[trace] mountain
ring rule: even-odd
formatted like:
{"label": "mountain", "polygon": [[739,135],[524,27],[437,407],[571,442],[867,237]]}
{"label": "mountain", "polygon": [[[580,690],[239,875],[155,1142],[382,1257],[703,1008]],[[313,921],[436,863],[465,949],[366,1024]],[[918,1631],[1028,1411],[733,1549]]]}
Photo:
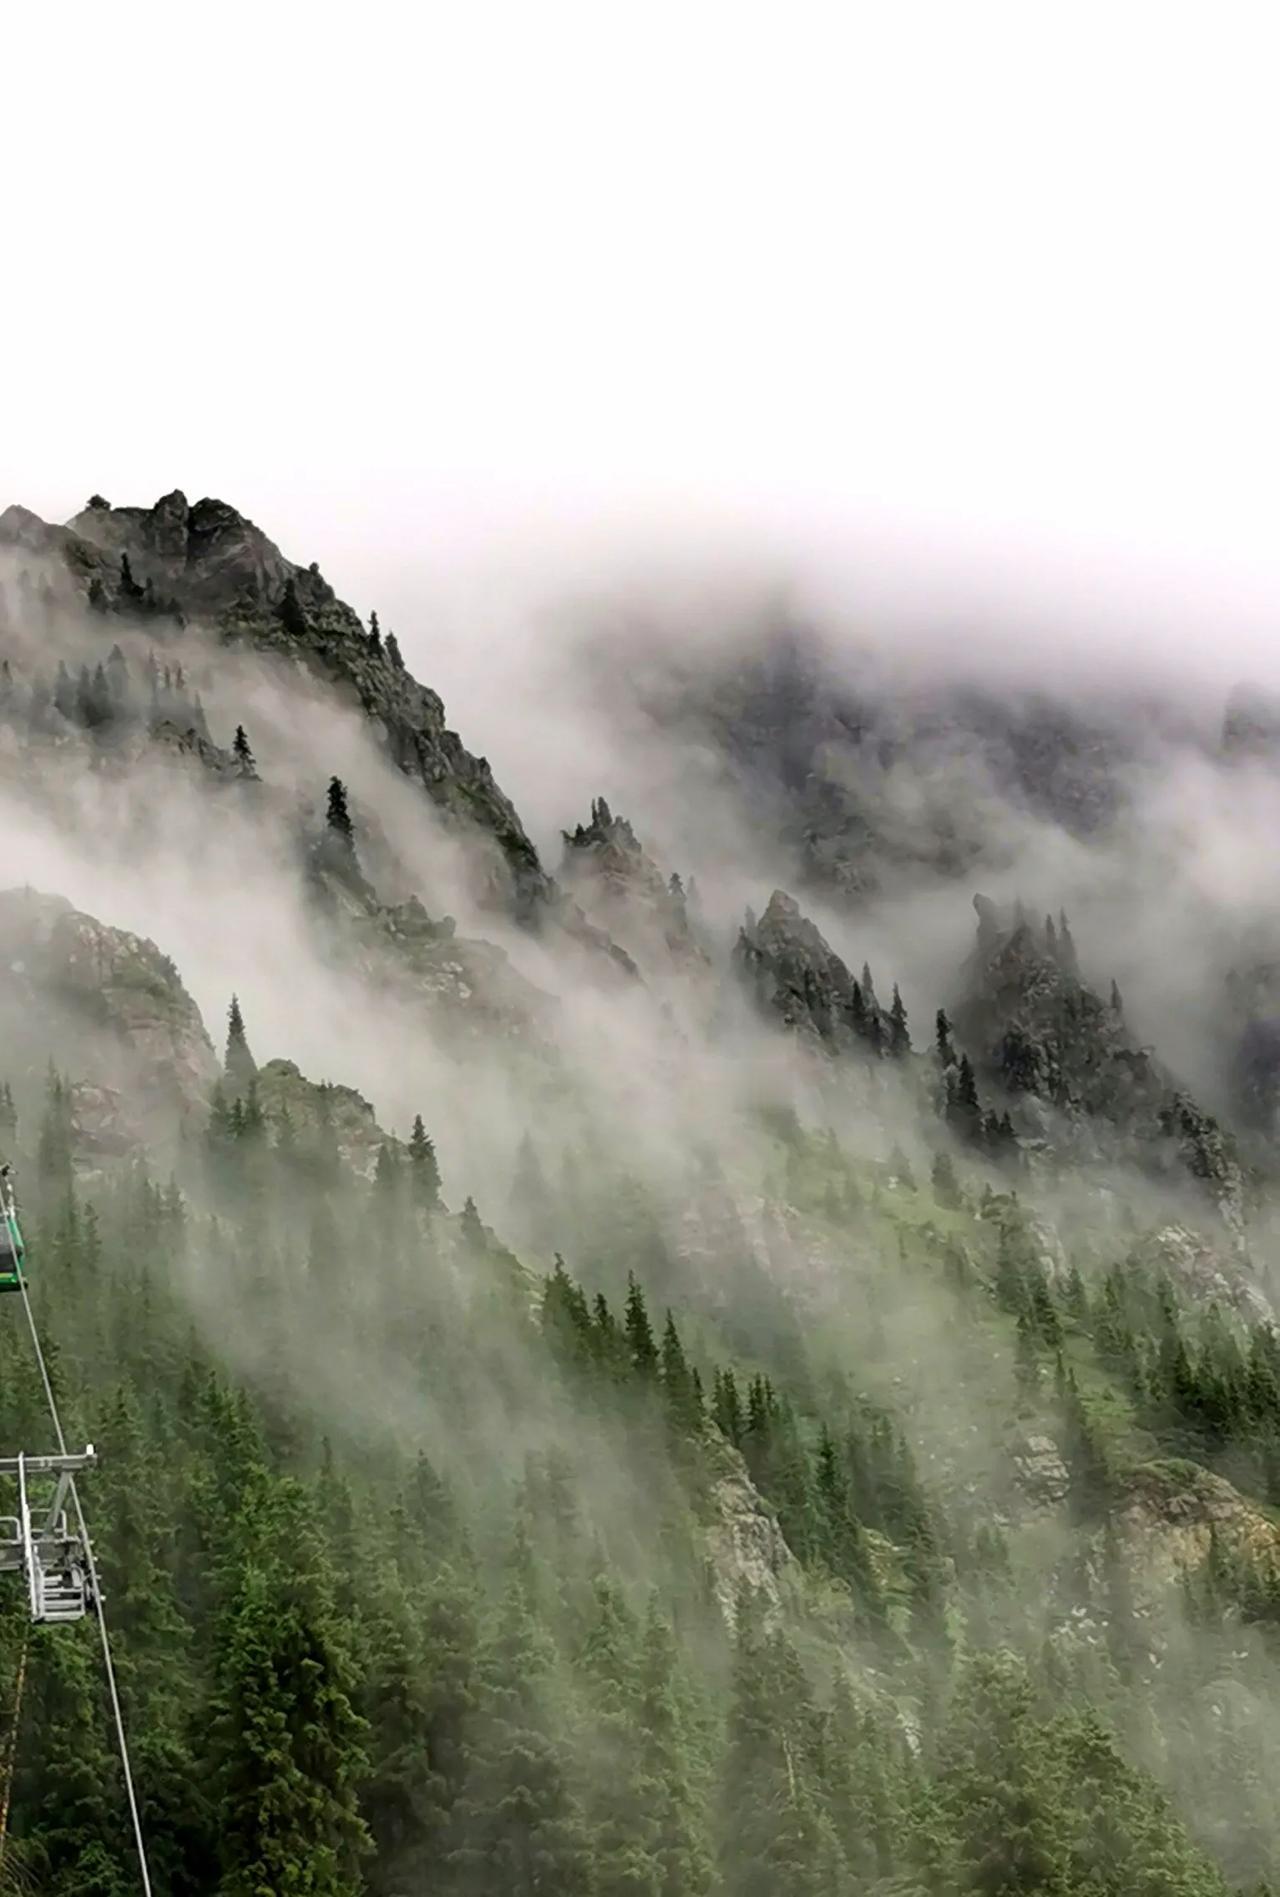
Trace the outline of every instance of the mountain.
{"label": "mountain", "polygon": [[[960,1897],[998,1891],[1256,1897],[1276,1883],[1280,1578],[1280,1192],[1271,1145],[1276,960],[1265,852],[1277,792],[1267,722],[1252,693],[1209,735],[1165,692],[1088,698],[901,664],[775,623],[753,636],[574,651],[605,677],[586,756],[613,759],[621,785],[564,812],[555,867],[386,633],[229,506],[172,493],[148,509],[93,502],[63,527],[11,506],[0,524],[0,1145],[16,1172],[32,1304],[68,1437],[98,1450],[84,1483],[156,1891],[632,1897]],[[0,1576],[0,1761],[0,1888],[120,1892],[138,1883],[91,1626],[27,1627],[23,1595]],[[0,1298],[0,1456],[48,1451],[54,1428],[17,1297]]]}
{"label": "mountain", "polygon": [[473,756],[445,724],[442,700],[408,673],[394,640],[386,642],[337,597],[315,565],[293,565],[258,528],[220,500],[204,499],[192,506],[176,489],[149,509],[91,504],[64,527],[49,526],[19,507],[0,514],[0,547],[45,558],[42,605],[47,614],[66,593],[80,594],[109,620],[116,616],[170,630],[198,620],[228,644],[244,644],[304,666],[338,694],[359,704],[397,768],[417,783],[449,822],[479,836],[489,847],[484,860],[491,896],[527,922],[551,917],[607,950],[563,900],[485,759]]}

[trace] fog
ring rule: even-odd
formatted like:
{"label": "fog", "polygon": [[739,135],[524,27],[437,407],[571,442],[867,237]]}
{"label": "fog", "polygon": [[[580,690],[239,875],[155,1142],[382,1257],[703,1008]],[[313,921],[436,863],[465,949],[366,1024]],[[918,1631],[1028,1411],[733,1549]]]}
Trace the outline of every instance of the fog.
{"label": "fog", "polygon": [[[454,1213],[467,1197],[519,1258],[522,1305],[533,1309],[553,1252],[617,1302],[633,1266],[713,1363],[726,1360],[883,1403],[906,1431],[940,1508],[1012,1525],[1018,1567],[1003,1635],[1033,1643],[1076,1534],[1019,1512],[1009,1447],[1034,1412],[1015,1395],[1013,1329],[946,1288],[953,1240],[991,1273],[994,1220],[976,1209],[1011,1181],[950,1136],[927,1055],[936,1011],[963,996],[977,893],[1070,918],[1087,982],[1123,991],[1126,1031],[1230,1123],[1237,1033],[1227,977],[1278,957],[1276,758],[1224,756],[1223,707],[1241,679],[1280,692],[1276,346],[1274,22],[1268,10],[1077,6],[1063,19],[1010,3],[788,9],[478,5],[182,15],[141,2],[119,13],[12,21],[7,109],[0,497],[65,520],[96,490],[120,505],[216,494],[383,627],[512,800],[550,875],[597,797],[630,821],[662,878],[696,879],[702,974],[673,966],[650,920],[616,921],[640,974],[628,980],[556,919],[530,930],[482,895],[495,855],[392,766],[370,723],[313,678],[190,625],[175,644],[64,599],[50,625],[11,611],[4,647],[21,691],[120,642],[139,690],[150,650],[181,662],[220,748],[245,725],[262,783],[226,785],[135,729],[112,751],[56,725],[32,741],[20,715],[0,746],[0,890],[31,884],[170,955],[220,1057],[234,991],[256,1056],[357,1088],[398,1138],[423,1114]],[[263,1256],[298,1305],[228,1310],[199,1143],[138,1108],[160,1174],[175,1166],[195,1208],[185,1291],[204,1341],[269,1390],[288,1383],[348,1445],[430,1453],[493,1513],[529,1448],[572,1455],[586,1518],[637,1584],[656,1579],[670,1491],[643,1444],[586,1431],[445,1220],[387,1281],[356,1273],[342,1317],[304,1296],[310,1203],[291,1188],[272,1208]],[[1276,1299],[1280,1259],[1270,1154],[1251,1147],[1244,1260],[1192,1182],[1158,1181],[1110,1152],[1060,1165],[1033,1146],[1017,1182],[1056,1282],[1077,1262],[1090,1283],[1170,1227],[1203,1244],[1226,1289]],[[739,926],[787,889],[853,971],[869,961],[882,1003],[899,982],[920,1062],[906,1072],[830,1058],[756,1009],[731,963]],[[17,1082],[25,1143],[40,1114],[48,1020],[60,1061],[131,1096],[133,1054],[59,992],[30,1020],[16,985],[0,1017],[29,1062]],[[373,911],[313,874],[329,777],[348,785],[360,864],[383,906],[416,897],[460,944],[409,970]],[[1144,1690],[1170,1726],[1179,1685],[1203,1686],[1222,1657],[1160,1601]],[[1003,734],[1042,720],[1067,788],[1033,795]],[[1274,1659],[1260,1652],[1244,1725],[1256,1749],[1274,1745]],[[820,847],[824,793],[866,826],[834,874]],[[1132,1742],[1192,1804],[1196,1744]],[[968,1208],[949,1223],[927,1185],[938,1153],[955,1158]],[[767,728],[780,635],[801,653],[794,703]],[[526,1139],[550,1186],[545,1220],[512,1189]],[[364,1247],[364,1180],[323,1201]],[[1108,794],[1089,822],[1068,807],[1076,773]]]}

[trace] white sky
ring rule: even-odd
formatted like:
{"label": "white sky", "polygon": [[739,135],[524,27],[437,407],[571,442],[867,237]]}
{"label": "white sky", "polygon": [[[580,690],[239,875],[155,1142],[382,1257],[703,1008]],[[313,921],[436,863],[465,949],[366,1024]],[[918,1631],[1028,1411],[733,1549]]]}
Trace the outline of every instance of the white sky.
{"label": "white sky", "polygon": [[953,0],[756,5],[708,0],[448,0],[448,4],[80,4],[6,10],[0,151],[5,178],[0,326],[0,495],[62,518],[94,491],[146,502],[172,486],[229,499],[365,606],[387,568],[481,560],[501,545],[549,546],[642,517],[683,529],[710,516],[814,544],[958,549],[980,565],[1017,565],[1025,583],[1185,617],[1187,638],[1268,641],[1280,607],[1280,295],[1277,284],[1278,16],[1273,5]]}

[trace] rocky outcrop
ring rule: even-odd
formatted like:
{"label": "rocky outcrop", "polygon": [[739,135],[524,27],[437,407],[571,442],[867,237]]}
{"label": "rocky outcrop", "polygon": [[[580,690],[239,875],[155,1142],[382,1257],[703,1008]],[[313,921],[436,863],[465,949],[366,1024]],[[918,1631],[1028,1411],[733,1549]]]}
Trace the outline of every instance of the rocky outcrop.
{"label": "rocky outcrop", "polygon": [[876,1053],[889,1046],[890,1023],[867,982],[856,980],[813,923],[802,914],[794,898],[777,889],[758,922],[748,913],[734,951],[734,964],[760,1008],[813,1045],[837,1056],[858,1049]]}
{"label": "rocky outcrop", "polygon": [[1275,1316],[1272,1305],[1234,1245],[1213,1245],[1205,1235],[1182,1225],[1167,1225],[1144,1237],[1130,1254],[1130,1263],[1147,1271],[1153,1281],[1163,1274],[1188,1300],[1201,1307],[1216,1304],[1251,1323],[1273,1323]]}
{"label": "rocky outcrop", "polygon": [[367,1178],[373,1177],[380,1149],[389,1144],[399,1153],[402,1144],[379,1128],[373,1108],[354,1088],[307,1079],[293,1062],[276,1058],[257,1070],[254,1083],[258,1102],[268,1127],[276,1140],[290,1140],[300,1152],[322,1161],[328,1154],[347,1168]]}
{"label": "rocky outcrop", "polygon": [[678,875],[665,876],[640,843],[630,823],[613,813],[602,797],[592,803],[590,824],[576,826],[573,832],[563,832],[564,852],[560,875],[564,887],[611,936],[629,942],[643,965],[649,965],[659,954],[684,970],[708,968],[710,959],[691,922],[687,894]]}
{"label": "rocky outcrop", "polygon": [[[801,886],[856,900],[927,876],[971,874],[982,864],[1003,865],[1011,819],[1030,814],[1080,836],[1103,831],[1125,804],[1127,779],[1140,752],[1146,723],[1114,695],[1106,708],[1030,692],[985,692],[939,677],[891,673],[870,646],[860,651],[843,640],[838,649],[781,614],[762,629],[739,628],[733,639],[710,651],[654,650],[648,627],[643,661],[630,669],[643,710],[667,730],[683,730],[716,764],[716,783],[730,779],[748,823],[777,836],[800,864]],[[596,656],[603,680],[614,693],[627,669],[613,641]]]}
{"label": "rocky outcrop", "polygon": [[1280,1561],[1280,1529],[1259,1509],[1247,1501],[1231,1483],[1190,1461],[1167,1459],[1137,1466],[1124,1476],[1124,1493],[1115,1504],[1112,1515],[1136,1563],[1153,1581],[1173,1580],[1199,1567],[1209,1550],[1212,1536],[1269,1564]]}
{"label": "rocky outcrop", "polygon": [[31,1074],[43,1073],[51,1057],[70,1080],[98,1089],[98,1103],[89,1114],[89,1090],[83,1096],[87,1114],[99,1127],[112,1126],[95,1141],[118,1146],[123,1137],[117,1100],[126,1100],[129,1125],[140,1130],[152,1125],[184,1128],[201,1122],[219,1068],[198,1010],[170,960],[151,942],[77,911],[65,899],[26,889],[0,893],[0,1011],[4,1020],[8,1060],[25,1060]]}
{"label": "rocky outcrop", "polygon": [[977,944],[964,975],[963,994],[951,1012],[957,1040],[973,1057],[979,1073],[1014,1103],[1015,1121],[1040,1144],[1069,1148],[1077,1158],[1125,1159],[1165,1174],[1179,1171],[1199,1182],[1237,1238],[1243,1230],[1243,1182],[1240,1167],[1222,1129],[1128,1032],[1117,992],[1104,1002],[1081,978],[1075,943],[1065,916],[1034,921],[1018,907],[1009,914],[981,895],[973,899],[978,918]]}
{"label": "rocky outcrop", "polygon": [[256,781],[256,771],[242,763],[231,750],[219,746],[193,725],[183,726],[165,718],[151,727],[149,738],[152,745],[169,756],[195,764],[212,779],[220,783],[235,784]]}
{"label": "rocky outcrop", "polygon": [[1019,1439],[1011,1450],[1017,1485],[1029,1502],[1038,1507],[1052,1508],[1064,1501],[1070,1489],[1070,1475],[1057,1444],[1050,1437],[1039,1434],[1029,1434]]}
{"label": "rocky outcrop", "polygon": [[442,1040],[459,1048],[482,1038],[490,1047],[503,1038],[533,1052],[550,1046],[556,1002],[519,975],[504,951],[486,941],[458,936],[453,917],[432,918],[416,897],[399,904],[384,904],[353,862],[337,860],[322,844],[313,859],[312,878],[322,944],[345,976],[355,975],[386,998],[426,1012]]}
{"label": "rocky outcrop", "polygon": [[715,1445],[719,1471],[708,1496],[709,1519],[704,1530],[704,1540],[715,1599],[728,1625],[732,1627],[741,1590],[750,1587],[763,1604],[767,1620],[781,1614],[790,1596],[799,1589],[800,1569],[774,1516],[751,1481],[741,1455],[726,1442]]}

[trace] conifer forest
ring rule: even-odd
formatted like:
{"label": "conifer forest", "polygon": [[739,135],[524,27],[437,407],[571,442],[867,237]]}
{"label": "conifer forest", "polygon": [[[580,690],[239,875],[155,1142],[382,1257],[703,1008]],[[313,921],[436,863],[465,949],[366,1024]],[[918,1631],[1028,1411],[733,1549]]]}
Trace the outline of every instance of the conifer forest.
{"label": "conifer forest", "polygon": [[[150,507],[91,502],[64,526],[13,505],[0,519],[0,1159],[12,1165],[21,1268],[0,1279],[0,1894],[222,1897],[1262,1897],[1280,1887],[1280,911],[1169,865],[1214,843],[1223,810],[1260,855],[1280,810],[1280,714],[1252,691],[1212,706],[982,688],[942,666],[906,677],[779,615],[705,632],[661,619],[602,641],[578,617],[544,696],[495,676],[512,705],[477,739],[454,729],[431,679],[431,627],[385,626],[224,502],[170,493]],[[33,1618],[16,1458],[58,1458],[57,1424],[73,1457],[96,1581],[76,1615]]]}

